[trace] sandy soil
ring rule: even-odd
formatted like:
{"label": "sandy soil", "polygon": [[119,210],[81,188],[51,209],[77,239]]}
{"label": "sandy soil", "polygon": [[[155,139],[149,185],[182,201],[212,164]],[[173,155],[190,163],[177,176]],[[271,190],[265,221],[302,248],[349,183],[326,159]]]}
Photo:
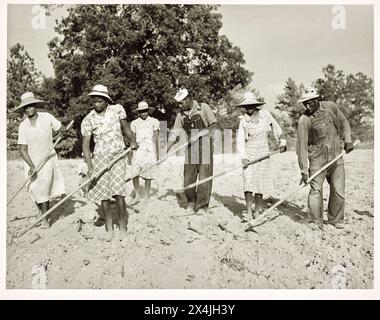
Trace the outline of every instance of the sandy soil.
{"label": "sandy soil", "polygon": [[[39,286],[49,288],[264,288],[330,288],[338,286],[344,288],[373,288],[374,269],[373,264],[374,241],[373,228],[373,150],[356,150],[346,157],[346,230],[339,230],[327,225],[323,233],[311,231],[305,221],[305,210],[308,187],[279,207],[280,216],[256,228],[254,232],[245,232],[246,224],[243,217],[244,199],[241,172],[221,177],[214,181],[210,215],[201,216],[191,215],[179,206],[183,204],[173,192],[182,185],[182,173],[181,158],[175,157],[162,165],[158,182],[153,182],[153,198],[148,202],[142,202],[134,206],[128,206],[129,217],[127,244],[120,242],[117,226],[115,239],[110,244],[97,239],[105,227],[96,227],[91,223],[98,207],[77,193],[53,213],[51,229],[46,230],[35,228],[11,243],[9,235],[25,228],[33,223],[37,210],[23,190],[9,207],[7,214],[7,288],[34,288]],[[273,198],[266,201],[267,208],[286,193],[298,186],[300,176],[294,151],[273,156],[276,178]],[[23,182],[23,173],[21,161],[8,161],[8,200]],[[80,160],[61,160],[60,164],[64,174],[68,193],[78,187],[77,167]],[[216,157],[215,173],[224,165],[236,163],[236,156]],[[339,281],[339,271],[345,278],[337,284],[337,273]],[[78,218],[85,222],[79,231]],[[45,277],[37,281],[35,273]]]}

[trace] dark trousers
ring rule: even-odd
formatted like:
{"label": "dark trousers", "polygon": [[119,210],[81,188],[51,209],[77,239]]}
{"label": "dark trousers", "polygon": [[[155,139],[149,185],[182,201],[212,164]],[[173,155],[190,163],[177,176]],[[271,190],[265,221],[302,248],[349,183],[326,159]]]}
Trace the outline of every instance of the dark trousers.
{"label": "dark trousers", "polygon": [[[195,156],[194,151],[191,161],[190,159],[191,157],[189,153],[187,156],[188,161],[184,165],[184,187],[194,183],[198,180],[199,181],[204,179],[213,175],[213,144],[208,142],[202,146],[198,149],[198,145],[195,145],[193,151],[195,150],[199,151],[199,156],[193,157]],[[212,189],[212,180],[207,182],[200,185],[196,188],[195,187],[190,189],[185,190],[185,194],[188,202],[195,203],[195,211],[202,208],[208,208],[210,200]]]}
{"label": "dark trousers", "polygon": [[[330,194],[328,204],[328,223],[334,224],[343,222],[344,217],[345,199],[345,170],[343,161],[338,161],[312,180],[310,183],[310,187],[311,187],[308,199],[308,218],[309,222],[314,222],[322,226],[323,224],[323,183],[326,178],[330,186]],[[318,169],[310,170],[310,175],[312,175],[319,170]]]}

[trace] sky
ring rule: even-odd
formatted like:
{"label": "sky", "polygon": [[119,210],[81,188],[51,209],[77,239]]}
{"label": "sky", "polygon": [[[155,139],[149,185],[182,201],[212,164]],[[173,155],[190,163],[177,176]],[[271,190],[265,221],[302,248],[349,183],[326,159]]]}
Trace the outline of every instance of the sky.
{"label": "sky", "polygon": [[[301,83],[308,85],[322,75],[321,68],[330,63],[343,70],[346,74],[362,72],[373,78],[374,73],[373,12],[372,6],[362,6],[356,5],[344,6],[345,16],[345,29],[337,29],[332,27],[332,21],[336,21],[336,13],[333,6],[328,5],[324,6],[298,5],[289,6],[271,5],[221,5],[218,10],[222,15],[223,26],[219,32],[226,35],[233,44],[242,50],[246,63],[245,68],[253,72],[253,85],[267,101],[266,108],[272,109],[276,102],[276,97],[283,92],[284,83],[288,77],[293,78],[297,84]],[[19,43],[23,44],[30,55],[34,58],[37,69],[49,76],[53,75],[52,65],[47,56],[48,51],[47,42],[57,35],[54,30],[55,20],[67,14],[66,7],[56,9],[46,20],[46,29],[33,29],[32,20],[37,14],[32,12],[33,5],[8,5],[8,30],[7,37],[8,55],[10,46]]]}

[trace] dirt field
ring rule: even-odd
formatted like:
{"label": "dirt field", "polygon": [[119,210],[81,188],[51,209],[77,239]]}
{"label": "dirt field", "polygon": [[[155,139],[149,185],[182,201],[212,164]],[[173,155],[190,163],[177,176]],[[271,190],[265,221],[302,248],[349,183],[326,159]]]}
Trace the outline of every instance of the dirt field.
{"label": "dirt field", "polygon": [[[53,213],[51,229],[46,230],[35,228],[7,245],[7,288],[33,288],[37,287],[74,289],[79,288],[271,288],[373,288],[374,269],[373,264],[374,241],[373,222],[373,150],[356,150],[346,157],[346,230],[339,230],[327,225],[323,233],[311,231],[305,222],[305,213],[308,188],[303,190],[279,208],[280,216],[256,228],[254,232],[245,232],[246,224],[243,219],[244,197],[241,173],[220,177],[214,181],[210,215],[202,216],[190,215],[184,210],[174,192],[182,183],[182,169],[180,157],[162,165],[158,182],[153,182],[153,197],[150,202],[143,202],[129,207],[128,241],[122,246],[116,226],[116,238],[110,244],[97,239],[105,227],[96,227],[91,223],[98,206],[88,202],[78,193]],[[273,156],[274,170],[277,177],[273,198],[266,201],[267,207],[285,194],[298,186],[300,177],[295,152]],[[9,206],[7,214],[7,236],[28,226],[35,220],[36,209],[23,190],[13,203]],[[18,188],[23,180],[22,161],[8,161],[8,200]],[[65,176],[67,194],[78,186],[76,172],[79,160],[61,160],[60,164]],[[231,155],[227,157],[216,156],[215,174],[221,166],[238,160]],[[85,222],[79,232],[78,218]],[[33,274],[43,275],[38,282]]]}

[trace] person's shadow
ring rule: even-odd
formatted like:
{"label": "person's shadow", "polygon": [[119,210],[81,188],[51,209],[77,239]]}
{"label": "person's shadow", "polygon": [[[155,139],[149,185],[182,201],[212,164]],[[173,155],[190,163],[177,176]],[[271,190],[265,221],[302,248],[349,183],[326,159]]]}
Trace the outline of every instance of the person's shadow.
{"label": "person's shadow", "polygon": [[166,193],[161,195],[156,199],[161,200],[165,200],[168,196],[172,196],[176,197],[177,203],[180,208],[185,208],[185,210],[188,206],[188,203],[184,192],[182,191],[179,192],[172,189],[166,189]]}
{"label": "person's shadow", "polygon": [[[112,217],[113,225],[119,226],[119,215],[117,209],[116,201],[111,200],[110,203],[110,209],[112,213]],[[97,216],[101,219],[97,222],[95,226],[100,227],[104,226],[105,222],[105,221],[101,205],[97,203],[96,212]],[[127,209],[129,215],[131,212],[139,214],[141,212],[133,206],[126,203],[126,209]]]}
{"label": "person's shadow", "polygon": [[224,196],[214,193],[213,192],[212,197],[219,202],[233,214],[233,215],[239,217],[242,221],[243,219],[243,210],[246,210],[245,200],[244,199],[240,197],[230,196]]}
{"label": "person's shadow", "polygon": [[[239,217],[244,223],[245,220],[243,216],[243,210],[246,210],[245,199],[240,197],[228,196],[224,196],[214,193],[211,195],[226,208],[235,216]],[[296,223],[307,224],[306,212],[302,211],[303,207],[301,207],[296,204],[286,201],[285,201],[276,208],[280,215],[286,215]],[[263,200],[263,208],[264,212],[274,204],[280,200],[275,198],[271,197],[270,198]],[[276,217],[270,220],[273,220],[278,217]]]}
{"label": "person's shadow", "polygon": [[[54,224],[59,220],[64,217],[66,217],[73,214],[78,207],[83,206],[87,204],[85,201],[80,200],[76,198],[72,198],[70,197],[63,203],[54,210],[50,215],[50,227]],[[50,208],[51,208],[57,204],[62,199],[55,199],[50,202]],[[78,205],[79,202],[79,206]]]}

